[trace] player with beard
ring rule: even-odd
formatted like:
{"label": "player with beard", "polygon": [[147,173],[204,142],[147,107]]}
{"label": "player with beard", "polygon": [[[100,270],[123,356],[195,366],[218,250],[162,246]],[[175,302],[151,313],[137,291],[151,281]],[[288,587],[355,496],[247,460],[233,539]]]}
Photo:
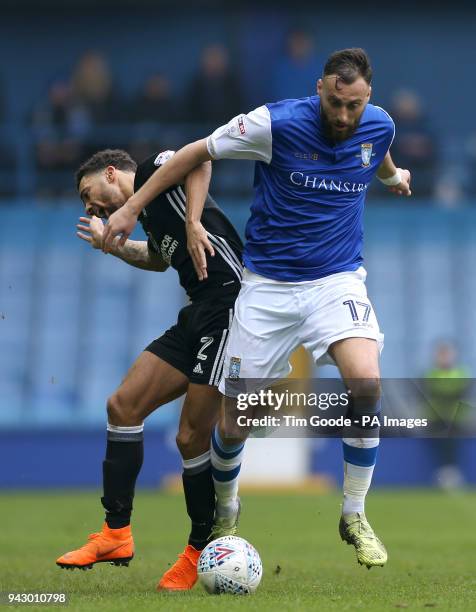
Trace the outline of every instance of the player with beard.
{"label": "player with beard", "polygon": [[[114,236],[127,239],[141,210],[154,197],[183,174],[208,159],[256,159],[254,187],[255,193],[247,226],[244,256],[245,270],[226,353],[224,375],[228,380],[284,378],[290,372],[289,355],[301,343],[308,349],[316,363],[335,362],[350,393],[350,418],[358,424],[343,441],[344,471],[344,494],[339,530],[342,540],[354,545],[359,563],[370,567],[387,563],[387,552],[365,517],[364,502],[371,483],[379,442],[378,431],[364,427],[362,417],[380,414],[379,353],[384,341],[365,287],[366,272],[362,265],[363,212],[367,188],[375,175],[396,194],[410,196],[410,171],[396,168],[389,151],[396,130],[392,119],[382,108],[370,104],[372,70],[365,50],[354,48],[335,52],[328,58],[314,96],[268,104],[236,117],[204,139],[186,146],[109,219],[102,248],[107,251]],[[246,431],[234,431],[235,439],[226,438],[225,414],[236,413],[236,386],[222,381],[219,389],[227,396],[219,423],[212,434],[212,468],[217,487],[217,507],[222,507],[220,525],[227,527],[235,523],[239,512],[238,479]],[[190,207],[189,241],[201,255],[195,266],[203,266],[205,235],[200,224],[201,208]]]}
{"label": "player with beard", "polygon": [[[85,545],[60,557],[56,563],[61,567],[86,569],[101,561],[126,566],[135,554],[130,524],[135,485],[143,460],[143,424],[148,415],[161,405],[185,395],[180,421],[177,442],[183,461],[183,485],[187,510],[192,524],[188,544],[176,563],[165,573],[158,585],[159,590],[178,591],[191,589],[197,580],[197,562],[200,552],[214,536],[215,495],[210,462],[210,435],[218,418],[221,397],[217,387],[221,375],[225,346],[242,275],[241,257],[242,243],[230,222],[208,194],[212,165],[207,162],[187,174],[182,188],[182,179],[151,202],[141,213],[140,219],[149,241],[128,241],[122,245],[114,244],[110,252],[130,265],[146,270],[161,272],[171,266],[178,272],[180,283],[192,301],[179,312],[177,323],[150,344],[138,358],[115,393],[107,401],[107,446],[103,470],[104,495],[101,500],[106,512],[105,521],[101,532],[91,535]],[[160,166],[172,158],[173,152],[167,151],[151,157],[138,166],[124,150],[104,150],[95,154],[80,167],[77,174],[77,187],[88,217],[81,217],[77,235],[96,249],[101,249],[104,226],[101,218],[108,218],[130,198]],[[204,279],[200,283],[187,249],[186,222],[186,201],[193,203],[196,198],[201,208],[204,201],[203,224],[207,232],[207,248],[211,256]],[[158,283],[157,309],[160,314],[160,287]]]}

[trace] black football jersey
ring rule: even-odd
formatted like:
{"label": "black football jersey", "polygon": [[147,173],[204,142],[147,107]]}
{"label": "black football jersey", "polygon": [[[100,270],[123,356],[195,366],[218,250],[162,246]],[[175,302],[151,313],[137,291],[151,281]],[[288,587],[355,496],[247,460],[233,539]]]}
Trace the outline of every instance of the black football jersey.
{"label": "black football jersey", "polygon": [[[243,244],[234,227],[212,198],[208,194],[204,207],[201,222],[207,232],[208,238],[215,251],[215,257],[207,256],[207,268],[208,278],[202,281],[198,280],[191,258],[187,250],[187,239],[185,226],[186,206],[186,198],[183,186],[176,185],[163,192],[144,208],[139,216],[139,220],[148,237],[148,245],[151,250],[159,253],[164,260],[178,272],[180,283],[192,301],[208,298],[217,291],[239,291],[242,275],[242,258]],[[133,190],[137,191],[155,171],[173,155],[173,151],[165,151],[147,159],[137,167]]]}

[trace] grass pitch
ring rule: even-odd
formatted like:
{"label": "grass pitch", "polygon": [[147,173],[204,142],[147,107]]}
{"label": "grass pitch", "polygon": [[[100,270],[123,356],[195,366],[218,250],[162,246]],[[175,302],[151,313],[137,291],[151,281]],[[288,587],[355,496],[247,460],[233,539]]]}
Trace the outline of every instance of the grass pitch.
{"label": "grass pitch", "polygon": [[[90,612],[158,610],[172,611],[233,610],[273,611],[332,610],[389,610],[394,608],[453,610],[476,610],[476,536],[474,526],[476,494],[471,492],[448,495],[436,491],[380,490],[369,494],[367,516],[389,550],[389,561],[386,567],[369,570],[358,565],[353,547],[342,544],[337,532],[340,498],[339,494],[244,495],[240,534],[256,546],[263,560],[264,576],[257,593],[248,597],[207,595],[198,584],[192,592],[172,595],[155,593],[155,584],[185,545],[187,525],[183,499],[180,495],[146,492],[138,492],[133,526],[137,552],[128,569],[101,564],[88,571],[65,572],[54,564],[60,554],[84,544],[88,534],[101,528],[102,516],[98,493],[85,492],[35,493],[4,493],[0,495],[0,514],[2,521],[0,536],[0,591],[41,592],[66,592],[70,598],[66,609]],[[28,609],[49,609],[53,607],[28,605]]]}

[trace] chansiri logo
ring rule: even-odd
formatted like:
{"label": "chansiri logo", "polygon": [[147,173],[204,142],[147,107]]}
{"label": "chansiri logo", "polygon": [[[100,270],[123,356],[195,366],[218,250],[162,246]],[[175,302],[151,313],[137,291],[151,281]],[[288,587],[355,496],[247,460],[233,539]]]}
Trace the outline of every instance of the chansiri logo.
{"label": "chansiri logo", "polygon": [[302,172],[295,171],[290,174],[290,182],[297,186],[301,186],[318,190],[343,192],[344,193],[358,193],[364,191],[368,188],[369,183],[358,183],[339,180],[321,178],[319,177],[306,175]]}

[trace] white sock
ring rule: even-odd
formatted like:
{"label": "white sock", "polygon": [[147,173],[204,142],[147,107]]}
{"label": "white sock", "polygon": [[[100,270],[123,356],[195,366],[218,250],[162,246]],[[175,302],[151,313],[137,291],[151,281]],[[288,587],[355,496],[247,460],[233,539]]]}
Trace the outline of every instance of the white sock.
{"label": "white sock", "polygon": [[366,495],[370,487],[376,460],[379,443],[379,438],[376,437],[372,438],[343,438],[344,470],[344,483],[343,485],[344,497],[342,509],[342,514],[356,513],[354,512],[364,513],[365,509],[365,501]]}
{"label": "white sock", "polygon": [[238,478],[243,456],[244,444],[231,447],[227,447],[220,438],[217,426],[212,433],[211,456],[212,471],[216,497],[216,513],[218,516],[225,517],[231,516],[237,512],[238,508]]}
{"label": "white sock", "polygon": [[355,513],[364,513],[365,509],[365,498],[370,486],[375,465],[367,467],[359,466],[344,461],[344,482],[343,486],[344,496],[342,510],[342,514]]}

